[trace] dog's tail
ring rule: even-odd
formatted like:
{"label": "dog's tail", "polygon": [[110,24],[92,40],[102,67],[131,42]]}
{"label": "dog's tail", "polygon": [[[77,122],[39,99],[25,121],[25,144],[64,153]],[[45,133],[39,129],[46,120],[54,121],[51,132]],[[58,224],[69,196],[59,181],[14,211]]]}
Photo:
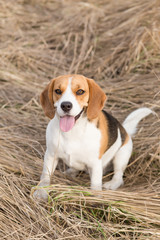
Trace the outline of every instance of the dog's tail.
{"label": "dog's tail", "polygon": [[152,113],[152,114],[156,114],[151,109],[147,108],[140,108],[134,111],[130,114],[128,116],[123,123],[124,124],[122,124],[125,129],[130,136],[132,136],[136,133],[136,129],[139,122],[145,117]]}

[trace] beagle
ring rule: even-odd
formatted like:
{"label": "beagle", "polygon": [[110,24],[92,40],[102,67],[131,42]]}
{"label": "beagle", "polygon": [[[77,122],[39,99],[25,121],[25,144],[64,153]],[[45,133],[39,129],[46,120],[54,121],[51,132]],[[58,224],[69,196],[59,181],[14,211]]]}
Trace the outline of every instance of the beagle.
{"label": "beagle", "polygon": [[102,190],[102,177],[109,162],[113,159],[114,173],[112,180],[103,184],[103,188],[115,190],[123,184],[123,174],[132,152],[132,141],[131,136],[135,133],[138,122],[143,118],[153,112],[147,108],[141,108],[131,113],[126,119],[122,125],[112,116],[103,110],[104,104],[106,100],[106,96],[102,89],[96,84],[94,80],[85,77],[81,75],[66,75],[57,77],[50,82],[41,94],[40,99],[45,115],[51,119],[46,130],[46,141],[47,149],[44,158],[44,165],[39,186],[42,186],[42,188],[36,190],[33,195],[34,198],[46,200],[48,195],[43,186],[49,185],[51,176],[55,170],[59,159],[62,159],[69,167],[67,173],[72,176],[76,176],[79,171],[87,170],[89,172],[91,183],[91,189],[96,190]]}

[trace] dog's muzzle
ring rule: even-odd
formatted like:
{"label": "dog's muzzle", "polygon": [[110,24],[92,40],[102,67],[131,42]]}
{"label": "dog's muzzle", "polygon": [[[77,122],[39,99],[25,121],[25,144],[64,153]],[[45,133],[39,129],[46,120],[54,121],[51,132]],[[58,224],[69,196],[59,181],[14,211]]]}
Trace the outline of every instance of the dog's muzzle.
{"label": "dog's muzzle", "polygon": [[82,113],[83,113],[84,109],[82,109],[82,111],[77,115],[75,117],[70,115],[66,115],[62,117],[60,117],[60,128],[63,132],[67,132],[71,130],[75,124],[77,120],[78,120]]}

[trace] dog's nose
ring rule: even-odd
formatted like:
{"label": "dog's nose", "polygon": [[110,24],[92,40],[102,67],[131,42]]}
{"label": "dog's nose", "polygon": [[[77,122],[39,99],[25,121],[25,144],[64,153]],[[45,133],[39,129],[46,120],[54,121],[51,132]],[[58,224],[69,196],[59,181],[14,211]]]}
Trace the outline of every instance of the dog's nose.
{"label": "dog's nose", "polygon": [[64,112],[69,112],[72,108],[72,104],[73,103],[66,101],[61,103],[61,107]]}

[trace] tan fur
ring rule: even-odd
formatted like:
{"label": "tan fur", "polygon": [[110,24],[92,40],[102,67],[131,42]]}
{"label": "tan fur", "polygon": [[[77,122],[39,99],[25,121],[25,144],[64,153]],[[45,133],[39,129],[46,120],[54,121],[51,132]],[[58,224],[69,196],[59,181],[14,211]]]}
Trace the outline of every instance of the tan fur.
{"label": "tan fur", "polygon": [[109,141],[108,136],[109,136],[108,131],[108,127],[107,122],[103,113],[101,111],[100,114],[98,118],[98,126],[101,132],[101,138],[100,147],[99,158],[101,159],[102,156],[107,149],[108,143],[108,139]]}
{"label": "tan fur", "polygon": [[[53,118],[55,113],[54,104],[61,96],[62,95],[57,95],[55,92],[56,89],[61,89],[63,95],[68,85],[69,79],[70,78],[74,79],[73,80],[71,86],[72,91],[75,95],[77,100],[82,108],[88,106],[87,111],[87,116],[89,120],[92,120],[98,117],[99,114],[103,107],[106,100],[106,96],[105,94],[99,86],[91,79],[89,79],[81,75],[74,74],[76,75],[68,75],[60,76],[54,79],[50,82],[42,93],[40,97],[41,104],[44,110],[46,116],[47,116],[51,119]],[[81,89],[85,91],[86,92],[82,95],[76,95],[77,89]]]}
{"label": "tan fur", "polygon": [[64,76],[60,76],[55,79],[54,85],[52,90],[53,100],[54,104],[59,98],[61,98],[62,95],[58,95],[54,92],[56,91],[54,90],[59,89],[62,91],[62,94],[64,93],[68,85],[69,79],[70,78],[66,75]]}
{"label": "tan fur", "polygon": [[[97,118],[97,122],[96,122],[94,122],[97,127],[97,123],[98,122],[98,128],[100,129],[101,133],[101,137],[100,150],[99,156],[100,160],[101,158],[105,152],[105,150],[106,152],[108,148],[109,138],[108,125],[105,117],[103,113],[101,112],[98,118]],[[125,130],[124,128],[123,132],[125,132],[125,139],[123,141],[122,146],[123,146],[128,143],[129,139],[129,136]],[[121,133],[122,135],[122,132]]]}
{"label": "tan fur", "polygon": [[125,139],[122,145],[123,146],[127,144],[129,140],[129,138],[130,138],[128,134],[126,133]]}
{"label": "tan fur", "polygon": [[[77,100],[81,107],[82,108],[88,106],[89,96],[89,88],[88,83],[85,77],[80,75],[73,75],[72,80],[71,88]],[[77,90],[78,90],[81,89],[85,91],[86,92],[82,95],[76,95]]]}
{"label": "tan fur", "polygon": [[99,124],[99,118],[96,118],[94,119],[89,122],[93,123],[97,128]]}
{"label": "tan fur", "polygon": [[52,87],[54,83],[54,80],[52,80],[46,87],[42,93],[41,93],[40,97],[40,101],[46,116],[50,118],[51,120],[54,117],[55,113],[54,107],[52,99]]}
{"label": "tan fur", "polygon": [[[54,79],[47,85],[45,89],[42,93],[40,97],[41,104],[43,108],[46,115],[47,116],[51,119],[53,118],[55,113],[54,104],[62,95],[59,95],[55,93],[56,88],[57,89],[61,89],[63,95],[68,85],[69,79],[70,78],[72,78],[71,88],[73,93],[75,96],[81,107],[82,108],[87,107],[87,116],[89,120],[93,122],[97,127],[98,124],[102,135],[100,146],[101,144],[99,157],[101,158],[105,151],[108,144],[108,133],[107,135],[108,130],[107,121],[106,123],[105,117],[101,111],[103,107],[106,100],[106,96],[105,94],[99,86],[91,79],[89,79],[81,75],[63,75],[65,76],[60,76]],[[76,92],[80,89],[81,89],[85,91],[85,93],[81,95],[77,95]]]}
{"label": "tan fur", "polygon": [[91,120],[98,117],[99,114],[103,107],[107,97],[106,96],[102,89],[93,81],[95,80],[89,79],[87,77],[87,81],[89,86],[89,100],[87,112],[87,116],[89,120]]}
{"label": "tan fur", "polygon": [[55,102],[61,97],[61,95],[57,95],[55,92],[56,89],[61,89],[63,93],[66,89],[68,84],[68,77],[62,76],[59,77],[54,79],[53,78],[50,82],[46,87],[42,93],[41,93],[40,97],[40,101],[46,116],[50,118],[51,119],[53,118],[55,114],[54,103]]}

